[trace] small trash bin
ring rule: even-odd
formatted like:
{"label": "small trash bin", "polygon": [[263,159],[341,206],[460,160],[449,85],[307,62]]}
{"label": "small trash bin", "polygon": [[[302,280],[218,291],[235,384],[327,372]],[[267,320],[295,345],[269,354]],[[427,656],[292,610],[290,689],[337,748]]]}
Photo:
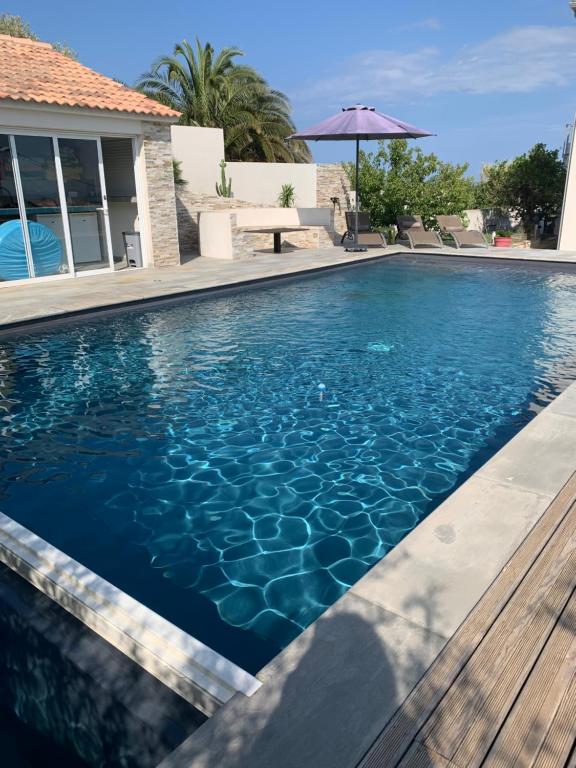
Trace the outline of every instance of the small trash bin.
{"label": "small trash bin", "polygon": [[122,232],[127,263],[129,267],[134,267],[141,268],[143,265],[140,236],[140,232]]}

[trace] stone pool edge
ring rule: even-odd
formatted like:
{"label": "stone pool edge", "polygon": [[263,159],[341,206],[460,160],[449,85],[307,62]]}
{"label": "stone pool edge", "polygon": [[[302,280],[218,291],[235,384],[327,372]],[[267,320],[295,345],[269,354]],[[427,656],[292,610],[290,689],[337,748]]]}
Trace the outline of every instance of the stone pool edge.
{"label": "stone pool edge", "polygon": [[[252,699],[238,694],[159,764],[158,768],[234,768],[245,765],[254,768],[291,768],[295,765],[334,768],[349,768],[355,766],[535,525],[576,469],[576,381],[552,402],[421,523],[300,636],[256,675],[264,685]],[[378,652],[358,634],[358,628],[369,624],[381,647]]]}
{"label": "stone pool edge", "polygon": [[245,696],[252,696],[262,683],[247,672],[171,623],[9,517],[0,512],[0,561],[17,573],[199,710],[210,716],[238,692]]}

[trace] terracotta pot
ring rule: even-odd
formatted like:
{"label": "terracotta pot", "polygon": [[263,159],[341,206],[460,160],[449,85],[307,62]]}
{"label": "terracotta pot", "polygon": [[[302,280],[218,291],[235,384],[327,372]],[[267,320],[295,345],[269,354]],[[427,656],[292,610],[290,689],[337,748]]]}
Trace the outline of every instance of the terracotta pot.
{"label": "terracotta pot", "polygon": [[494,247],[506,248],[511,247],[513,241],[511,237],[496,236],[494,240]]}

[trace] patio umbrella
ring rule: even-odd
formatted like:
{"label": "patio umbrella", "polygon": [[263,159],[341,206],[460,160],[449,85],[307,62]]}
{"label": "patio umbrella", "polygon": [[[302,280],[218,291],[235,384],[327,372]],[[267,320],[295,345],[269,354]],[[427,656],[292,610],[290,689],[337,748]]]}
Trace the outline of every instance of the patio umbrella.
{"label": "patio umbrella", "polygon": [[339,141],[355,139],[356,145],[355,186],[356,190],[355,211],[355,228],[354,247],[346,250],[360,251],[367,250],[358,246],[359,173],[359,146],[360,140],[419,138],[434,135],[428,132],[394,118],[378,112],[373,108],[358,104],[342,109],[341,112],[304,131],[298,132],[288,137],[289,140]]}

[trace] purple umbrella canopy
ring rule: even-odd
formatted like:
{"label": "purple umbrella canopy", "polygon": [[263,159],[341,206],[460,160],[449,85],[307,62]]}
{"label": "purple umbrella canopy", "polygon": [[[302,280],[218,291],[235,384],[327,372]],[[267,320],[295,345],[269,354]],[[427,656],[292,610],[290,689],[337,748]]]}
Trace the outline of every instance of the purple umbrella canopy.
{"label": "purple umbrella canopy", "polygon": [[306,130],[295,133],[288,137],[289,140],[312,140],[316,141],[329,140],[337,141],[356,140],[356,180],[355,187],[356,191],[354,247],[346,250],[361,251],[367,250],[358,246],[358,213],[359,197],[358,190],[359,168],[359,140],[398,139],[423,138],[433,134],[392,117],[378,112],[373,108],[358,104],[342,109],[341,112]]}
{"label": "purple umbrella canopy", "polygon": [[420,138],[429,136],[433,134],[392,117],[378,112],[373,108],[360,105],[356,105],[349,107],[343,108],[341,112],[304,131],[298,132],[290,136],[289,140],[348,140],[352,139],[365,140],[413,138]]}

